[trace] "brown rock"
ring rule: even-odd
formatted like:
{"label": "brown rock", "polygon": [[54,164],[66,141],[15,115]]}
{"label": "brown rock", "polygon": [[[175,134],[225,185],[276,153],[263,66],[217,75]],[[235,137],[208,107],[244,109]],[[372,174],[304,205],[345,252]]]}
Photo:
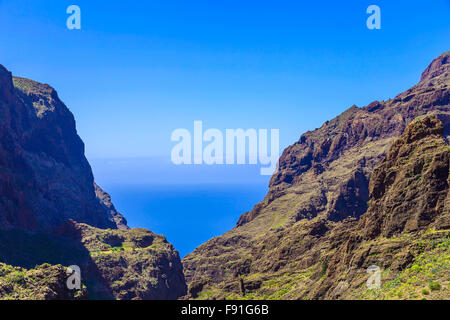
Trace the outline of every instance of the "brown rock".
{"label": "brown rock", "polygon": [[[417,85],[388,101],[376,101],[363,108],[354,106],[316,130],[303,134],[298,142],[285,149],[280,158],[279,171],[272,176],[267,196],[249,212],[242,215],[234,229],[205,243],[183,259],[184,270],[188,283],[203,281],[202,291],[213,290],[218,298],[235,297],[237,284],[232,271],[247,260],[250,269],[244,281],[261,281],[261,288],[252,293],[254,298],[269,297],[280,299],[316,299],[349,297],[356,288],[362,285],[367,277],[365,270],[370,264],[379,263],[384,267],[394,265],[394,261],[408,257],[405,261],[406,265],[397,265],[392,268],[404,268],[412,261],[406,252],[414,252],[411,240],[379,239],[378,235],[392,235],[406,232],[419,233],[430,227],[443,230],[449,228],[450,197],[448,193],[448,154],[442,135],[450,138],[450,51],[435,59],[425,71]],[[423,122],[414,122],[415,118],[434,113],[434,118],[425,117]],[[390,210],[392,219],[385,219]],[[400,137],[411,122],[404,136]],[[381,167],[374,171],[381,162]]]}

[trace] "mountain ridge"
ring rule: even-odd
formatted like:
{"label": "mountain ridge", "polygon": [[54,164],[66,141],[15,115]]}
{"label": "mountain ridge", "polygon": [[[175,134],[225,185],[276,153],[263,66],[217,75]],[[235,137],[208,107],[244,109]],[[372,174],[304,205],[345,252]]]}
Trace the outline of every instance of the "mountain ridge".
{"label": "mountain ridge", "polygon": [[[0,263],[0,298],[35,299],[175,299],[185,294],[186,286],[179,254],[165,238],[143,229],[130,229],[124,217],[116,210],[109,195],[95,183],[91,168],[84,154],[84,143],[77,134],[74,116],[60,99],[55,89],[48,85],[24,78],[14,76],[0,64]],[[71,265],[80,266],[83,285],[82,291],[71,291],[65,288],[65,268]],[[30,280],[33,274],[45,279],[40,286]]]}
{"label": "mountain ridge", "polygon": [[[450,51],[434,59],[422,74],[419,83],[388,101],[375,101],[362,108],[353,106],[332,120],[325,122],[321,128],[303,134],[298,141],[284,150],[280,158],[279,169],[272,177],[266,197],[249,212],[243,214],[233,229],[205,243],[183,259],[185,274],[189,287],[189,298],[211,299],[232,298],[308,298],[316,299],[337,297],[331,294],[337,283],[329,283],[328,287],[319,285],[313,286],[314,281],[322,280],[327,283],[326,271],[336,249],[348,241],[345,230],[356,226],[360,217],[364,216],[371,203],[369,182],[375,168],[382,162],[394,141],[401,136],[409,124],[418,117],[436,113],[443,124],[443,135],[447,142],[450,125]],[[290,286],[301,286],[295,277],[303,278],[305,287],[290,291]],[[279,283],[281,293],[270,287],[271,282]],[[284,273],[293,275],[285,278],[286,283],[282,284]]]}

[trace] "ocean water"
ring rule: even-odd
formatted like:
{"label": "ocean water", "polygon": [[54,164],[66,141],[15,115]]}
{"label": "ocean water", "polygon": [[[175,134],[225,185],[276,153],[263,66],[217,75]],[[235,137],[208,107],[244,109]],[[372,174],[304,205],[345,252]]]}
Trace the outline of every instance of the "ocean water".
{"label": "ocean water", "polygon": [[252,209],[254,205],[263,199],[267,190],[266,184],[211,185],[128,185],[117,185],[109,186],[107,190],[110,194],[117,209],[124,214],[130,227],[140,227],[147,228],[158,234],[163,234],[175,247],[183,257],[194,250],[198,246],[206,241],[227,231],[234,227],[241,214]]}

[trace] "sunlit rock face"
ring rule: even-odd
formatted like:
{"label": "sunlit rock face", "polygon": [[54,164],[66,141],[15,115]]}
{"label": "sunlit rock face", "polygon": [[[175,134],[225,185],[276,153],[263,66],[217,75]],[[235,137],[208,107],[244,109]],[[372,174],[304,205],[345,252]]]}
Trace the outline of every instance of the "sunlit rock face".
{"label": "sunlit rock face", "polygon": [[[297,142],[285,149],[280,159],[278,171],[272,177],[268,193],[263,201],[241,216],[234,229],[205,243],[183,259],[185,273],[191,297],[210,298],[241,297],[241,278],[244,282],[244,290],[249,298],[276,298],[285,299],[358,297],[349,293],[367,277],[364,267],[378,259],[369,260],[370,252],[360,246],[361,241],[376,241],[382,237],[422,232],[428,228],[444,231],[448,229],[447,213],[449,207],[447,171],[448,144],[450,133],[450,51],[436,58],[423,73],[418,84],[388,101],[375,101],[364,107],[353,106],[318,129],[304,133]],[[415,236],[396,245],[390,242],[382,244],[386,250],[393,250],[389,256],[376,253],[384,265],[399,271],[409,266],[419,254],[409,250],[408,241],[415,244],[422,236]],[[412,171],[423,172],[423,176],[407,176],[405,168],[396,167],[387,154],[393,155],[392,146],[402,144],[400,158],[394,161],[419,161]],[[424,134],[430,130],[433,134],[412,142],[402,143],[405,134],[416,132],[418,123]],[[413,121],[432,114],[436,116],[423,123]],[[423,157],[414,154],[414,148],[431,154]],[[351,274],[346,281],[344,276],[350,269],[361,274]],[[396,174],[404,178],[395,181]],[[388,214],[392,220],[385,219]],[[434,150],[436,144],[441,146]]]}

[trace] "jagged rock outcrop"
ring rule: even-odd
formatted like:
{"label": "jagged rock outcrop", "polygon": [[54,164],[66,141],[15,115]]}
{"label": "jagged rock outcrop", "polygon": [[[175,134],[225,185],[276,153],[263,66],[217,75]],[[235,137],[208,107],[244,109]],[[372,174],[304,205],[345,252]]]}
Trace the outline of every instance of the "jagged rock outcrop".
{"label": "jagged rock outcrop", "polygon": [[[448,276],[450,245],[449,185],[450,181],[450,149],[443,137],[444,126],[437,116],[432,114],[415,120],[407,127],[403,135],[393,143],[384,159],[374,171],[370,183],[370,206],[359,222],[349,229],[344,241],[330,257],[327,273],[320,286],[313,291],[317,297],[334,298],[354,298],[374,295],[378,298],[401,298],[403,294],[408,295],[403,298],[417,298],[430,295],[428,285],[433,282],[441,288],[432,294],[433,298],[449,299],[448,289],[449,283]],[[376,265],[383,270],[390,270],[384,274],[385,289],[374,292],[367,291],[361,280],[367,278],[361,273],[371,265]],[[345,274],[345,287],[339,287],[338,283],[342,283]],[[390,292],[391,287],[398,287],[396,291]]]}
{"label": "jagged rock outcrop", "polygon": [[130,229],[128,228],[126,218],[118,212],[112,203],[110,195],[102,189],[95,183],[94,182],[95,193],[97,198],[100,202],[100,203],[107,212],[108,216],[108,218],[116,224],[117,228],[127,230],[125,229]]}
{"label": "jagged rock outcrop", "polygon": [[[84,145],[76,131],[74,117],[58,96],[57,92],[50,86],[26,79],[13,76],[0,64],[0,261],[10,266],[32,270],[37,265],[45,263],[68,266],[79,265],[89,298],[114,299],[175,299],[186,293],[186,286],[178,253],[164,238],[142,229],[129,229],[126,220],[115,208],[109,195],[95,184],[91,168],[84,154]],[[26,283],[3,283],[9,275],[0,276],[0,298],[11,298],[62,299],[75,298],[74,294],[57,289],[51,284],[39,291],[41,282],[31,283],[31,278],[26,278]],[[38,269],[44,274],[48,271],[49,279],[61,280],[61,267],[52,266],[47,269]],[[65,286],[65,281],[57,285]],[[84,293],[76,296],[84,298]]]}
{"label": "jagged rock outcrop", "polygon": [[[374,231],[373,235],[378,239],[379,232],[389,235],[410,230],[419,230],[437,216],[435,224],[446,230],[443,211],[448,210],[448,198],[444,198],[445,190],[433,185],[438,182],[431,177],[437,172],[444,172],[442,167],[422,179],[429,183],[429,188],[420,190],[422,199],[410,200],[417,194],[412,191],[395,200],[373,199],[375,180],[369,183],[374,170],[382,161],[396,138],[400,137],[411,122],[418,117],[433,113],[440,119],[444,136],[448,139],[450,124],[450,51],[436,58],[422,75],[420,82],[410,89],[387,101],[376,101],[363,108],[354,106],[316,130],[303,134],[299,141],[286,149],[280,158],[279,170],[273,175],[267,196],[249,212],[242,215],[234,229],[205,243],[183,259],[185,274],[191,290],[191,297],[210,298],[239,297],[239,278],[244,277],[245,285],[251,287],[246,298],[339,298],[350,288],[354,288],[354,283],[342,282],[336,289],[337,278],[344,277],[348,270],[338,276],[330,272],[330,266],[336,266],[334,253],[338,250],[343,254],[354,257],[352,253],[361,241],[369,241],[368,235],[358,233],[360,220],[366,222],[365,213],[373,202],[383,206],[377,214],[375,209],[369,209],[373,219],[377,219],[385,209],[392,208],[401,201],[409,201],[429,211],[422,213],[416,212],[416,218],[410,219],[405,216],[412,211],[405,211],[407,204],[395,214],[394,223],[385,222],[379,231]],[[370,252],[366,250],[359,255],[357,267],[364,271],[359,279],[367,278],[363,266],[370,260],[364,259]],[[387,240],[384,250],[395,250],[406,246],[406,242],[393,244]],[[403,260],[405,265],[396,267],[395,271],[399,272],[413,261],[409,258]],[[395,229],[393,225],[402,225],[401,220],[408,228]],[[386,265],[395,264],[392,260],[386,261]],[[432,200],[427,208],[426,200]],[[433,208],[433,202],[440,205]],[[400,183],[392,187],[400,188]]]}
{"label": "jagged rock outcrop", "polygon": [[[438,229],[450,229],[449,205],[448,200],[450,148],[443,139],[444,125],[435,115],[413,121],[407,128],[402,136],[393,143],[387,155],[373,173],[370,184],[370,208],[362,220],[364,231],[368,237],[375,237],[380,236],[389,237],[407,232],[417,231],[432,226]],[[439,220],[435,222],[438,216]]]}

